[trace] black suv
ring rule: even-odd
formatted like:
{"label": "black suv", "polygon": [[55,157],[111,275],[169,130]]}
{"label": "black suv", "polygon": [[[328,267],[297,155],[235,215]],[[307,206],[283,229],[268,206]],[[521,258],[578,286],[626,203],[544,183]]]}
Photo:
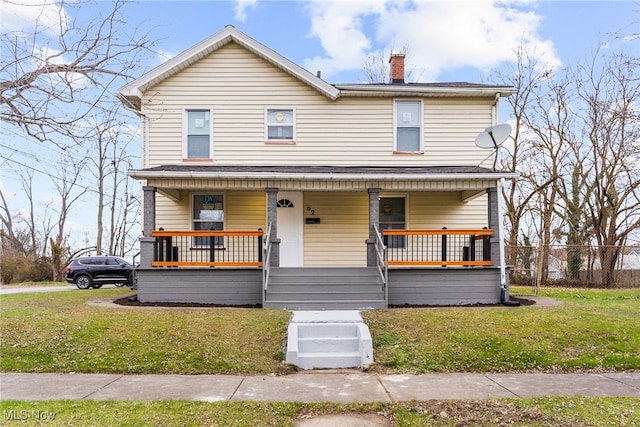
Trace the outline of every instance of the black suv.
{"label": "black suv", "polygon": [[119,287],[126,285],[132,285],[133,281],[133,266],[125,260],[121,258],[113,256],[89,256],[75,259],[67,266],[65,278],[68,283],[73,283],[80,289],[99,288],[104,284],[112,283]]}

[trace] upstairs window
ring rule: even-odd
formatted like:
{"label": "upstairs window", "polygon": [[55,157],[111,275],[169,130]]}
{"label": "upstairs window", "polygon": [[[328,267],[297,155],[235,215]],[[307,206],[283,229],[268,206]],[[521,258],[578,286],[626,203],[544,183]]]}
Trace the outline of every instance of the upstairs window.
{"label": "upstairs window", "polygon": [[422,152],[422,101],[395,101],[395,151],[402,152]]}
{"label": "upstairs window", "polygon": [[295,113],[293,109],[287,108],[283,108],[281,109],[266,109],[265,132],[265,140],[268,142],[284,142],[293,143],[295,139]]}
{"label": "upstairs window", "polygon": [[190,159],[211,159],[211,147],[212,143],[211,134],[211,109],[187,109],[185,112],[185,119],[186,123],[185,128],[185,158]]}

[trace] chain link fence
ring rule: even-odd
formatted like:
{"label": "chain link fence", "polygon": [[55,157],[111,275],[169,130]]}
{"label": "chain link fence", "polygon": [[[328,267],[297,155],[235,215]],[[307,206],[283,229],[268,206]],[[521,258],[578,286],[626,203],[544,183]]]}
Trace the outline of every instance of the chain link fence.
{"label": "chain link fence", "polygon": [[[541,246],[507,246],[505,251],[506,263],[511,267],[510,286],[520,286],[536,295],[540,286],[591,287],[640,288],[640,246],[601,247],[588,245],[553,245]],[[599,255],[604,249],[617,251],[612,283],[607,286]]]}

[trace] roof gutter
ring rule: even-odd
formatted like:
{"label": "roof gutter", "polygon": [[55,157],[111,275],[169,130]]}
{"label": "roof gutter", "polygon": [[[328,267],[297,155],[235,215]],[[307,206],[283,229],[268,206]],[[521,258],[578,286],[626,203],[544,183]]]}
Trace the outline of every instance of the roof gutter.
{"label": "roof gutter", "polygon": [[368,93],[390,94],[411,93],[419,93],[425,95],[429,95],[470,96],[501,96],[506,97],[516,93],[515,89],[509,86],[472,88],[466,87],[454,87],[450,86],[444,87],[433,87],[415,86],[410,84],[405,86],[395,85],[373,85],[369,86],[357,85],[335,85],[335,87],[345,92],[343,95],[351,94],[354,95]]}
{"label": "roof gutter", "polygon": [[261,179],[303,181],[311,180],[326,181],[360,181],[381,180],[404,181],[408,180],[431,181],[470,180],[483,180],[512,179],[517,177],[516,173],[505,172],[489,173],[432,173],[420,174],[416,173],[404,174],[379,174],[329,173],[288,173],[266,172],[227,172],[219,171],[215,172],[177,171],[159,171],[129,170],[127,175],[135,179],[238,179],[257,180]]}

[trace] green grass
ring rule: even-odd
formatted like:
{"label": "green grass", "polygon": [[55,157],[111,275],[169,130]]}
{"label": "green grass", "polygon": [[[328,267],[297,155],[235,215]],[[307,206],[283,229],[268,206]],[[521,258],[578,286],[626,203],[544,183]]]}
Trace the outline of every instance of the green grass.
{"label": "green grass", "polygon": [[418,308],[365,312],[364,316],[373,336],[376,363],[372,369],[383,372],[425,373],[430,372],[530,372],[619,371],[640,369],[640,290],[620,290],[616,291],[545,289],[540,295],[563,300],[562,306],[544,308],[535,306],[470,308],[466,307],[444,308]]}
{"label": "green grass", "polygon": [[239,402],[218,402],[214,403],[173,401],[139,402],[105,401],[86,401],[0,402],[3,420],[8,423],[12,416],[25,418],[20,425],[39,425],[56,426],[79,425],[163,426],[205,425],[210,426],[293,426],[296,420],[311,419],[324,414],[365,414],[376,415],[394,421],[396,426],[454,426],[458,425],[489,426],[501,425],[524,426],[625,426],[640,425],[640,412],[637,399],[629,398],[538,398],[515,400],[456,401],[405,402],[359,404]]}
{"label": "green grass", "polygon": [[[293,371],[283,363],[289,313],[282,310],[209,308],[190,309],[146,308],[111,308],[90,306],[86,301],[98,298],[114,298],[132,293],[127,288],[55,293],[7,295],[1,296],[0,372],[64,372],[150,374],[285,374]],[[373,337],[375,362],[370,369],[381,373],[477,372],[555,372],[640,370],[640,290],[619,290],[615,291],[544,289],[540,294],[562,300],[564,304],[554,307],[492,307],[412,308],[369,311],[363,313]]]}
{"label": "green grass", "polygon": [[0,370],[18,372],[46,372],[195,374],[284,373],[290,371],[282,362],[286,327],[291,313],[279,310],[235,309],[176,309],[95,307],[87,304],[87,300],[122,296],[132,293],[127,289],[102,289],[78,292],[9,295],[1,297],[2,315],[2,335],[0,347]]}

